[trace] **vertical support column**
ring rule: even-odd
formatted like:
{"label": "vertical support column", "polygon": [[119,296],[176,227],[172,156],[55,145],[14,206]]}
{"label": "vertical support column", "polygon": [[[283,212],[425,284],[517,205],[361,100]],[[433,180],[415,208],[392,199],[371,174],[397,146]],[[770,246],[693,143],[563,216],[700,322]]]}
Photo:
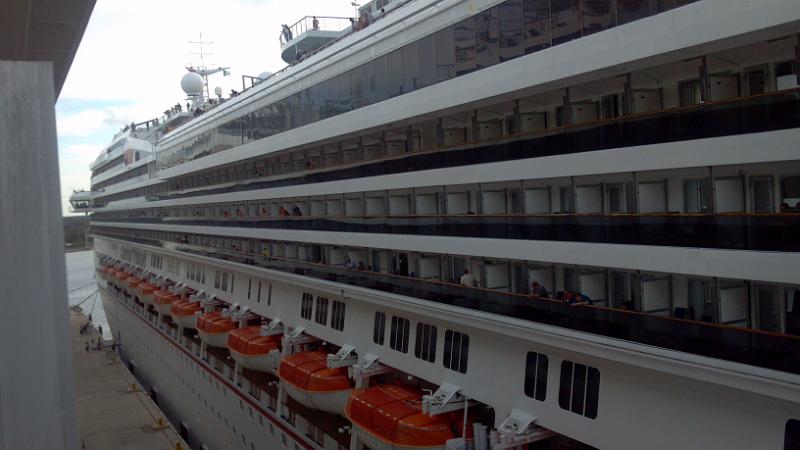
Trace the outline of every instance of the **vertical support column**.
{"label": "vertical support column", "polygon": [[795,60],[796,82],[799,87],[800,85],[800,34],[798,34],[797,37],[797,42],[795,48]]}
{"label": "vertical support column", "polygon": [[712,213],[715,213],[717,210],[716,206],[717,202],[716,196],[717,194],[716,189],[715,176],[713,166],[709,166],[709,177],[710,181],[711,199],[711,203],[710,208]]}
{"label": "vertical support column", "polygon": [[711,101],[709,93],[710,89],[709,83],[707,61],[707,56],[701,56],[701,64],[699,70],[700,93],[701,95],[701,103],[705,103]]}
{"label": "vertical support column", "polygon": [[407,129],[406,138],[406,153],[411,152],[414,150],[414,144],[413,140],[414,138],[414,134],[413,129],[411,125],[409,125]]}
{"label": "vertical support column", "polygon": [[480,136],[480,126],[478,118],[478,109],[474,109],[472,114],[471,121],[472,134],[471,139],[473,141],[479,141],[481,137]]}
{"label": "vertical support column", "polygon": [[521,133],[522,123],[521,117],[520,100],[514,100],[512,123],[511,129],[509,134],[514,135]]}
{"label": "vertical support column", "polygon": [[383,157],[387,156],[388,152],[387,144],[386,131],[382,131],[381,136],[380,142],[381,148],[381,156]]}
{"label": "vertical support column", "polygon": [[562,109],[563,107],[561,122],[562,120],[561,126],[567,126],[572,125],[572,112],[570,94],[570,89],[565,87],[563,99],[562,104],[563,102]]}
{"label": "vertical support column", "polygon": [[437,121],[436,130],[437,144],[438,148],[444,145],[444,138],[443,119],[439,118]]}
{"label": "vertical support column", "polygon": [[624,92],[623,115],[627,116],[635,114],[635,101],[633,95],[632,76],[629,72],[625,75]]}
{"label": "vertical support column", "polygon": [[[56,131],[52,64],[48,62],[0,61],[0,180],[0,269],[0,283],[3,287],[3,313],[0,318],[0,360],[13,370],[0,370],[0,392],[14,395],[0,395],[0,448],[27,448],[78,449],[78,440],[76,431],[71,337],[69,323]],[[31,320],[35,320],[36,333],[30,333]]]}

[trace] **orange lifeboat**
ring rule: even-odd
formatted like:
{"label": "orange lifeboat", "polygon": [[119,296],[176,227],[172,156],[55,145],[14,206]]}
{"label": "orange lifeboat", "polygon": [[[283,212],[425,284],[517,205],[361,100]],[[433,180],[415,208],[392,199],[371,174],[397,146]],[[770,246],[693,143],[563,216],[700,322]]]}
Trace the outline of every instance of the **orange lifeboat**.
{"label": "orange lifeboat", "polygon": [[110,266],[105,269],[104,279],[110,283],[114,280],[115,280],[115,275],[120,270],[112,266]]}
{"label": "orange lifeboat", "polygon": [[199,338],[207,344],[216,347],[225,347],[228,339],[228,333],[232,330],[236,328],[236,324],[231,318],[229,312],[223,315],[223,311],[212,311],[214,312],[205,313],[197,317],[196,324],[198,332]]}
{"label": "orange lifeboat", "polygon": [[249,326],[231,330],[228,335],[227,344],[231,357],[241,366],[249,369],[276,374],[275,359],[270,354],[274,352],[279,352],[281,347],[281,335],[277,334],[266,336],[261,336],[261,326]]}
{"label": "orange lifeboat", "polygon": [[141,301],[145,304],[150,305],[154,304],[154,295],[158,288],[155,284],[145,281],[141,281],[136,288],[137,295]]}
{"label": "orange lifeboat", "polygon": [[172,316],[171,309],[173,304],[182,298],[177,294],[173,293],[166,290],[156,289],[153,293],[153,303],[156,309],[163,315],[168,316]]}
{"label": "orange lifeboat", "polygon": [[202,311],[202,307],[199,301],[195,300],[176,300],[171,305],[170,310],[170,314],[177,324],[185,328],[194,329],[196,328],[196,313],[201,312]]}
{"label": "orange lifeboat", "polygon": [[431,416],[422,412],[422,399],[423,393],[419,388],[403,385],[379,385],[367,389],[354,391],[348,401],[344,413],[352,423],[354,432],[361,441],[372,448],[399,450],[444,450],[449,439],[458,438],[463,425],[463,411],[457,411]]}
{"label": "orange lifeboat", "polygon": [[120,269],[115,273],[114,278],[115,285],[120,289],[125,289],[127,286],[127,281],[131,274],[123,269]]}
{"label": "orange lifeboat", "polygon": [[128,294],[135,297],[138,293],[138,286],[144,282],[145,280],[135,275],[130,275],[127,279],[125,285],[125,289]]}
{"label": "orange lifeboat", "polygon": [[353,389],[352,383],[348,376],[348,371],[346,367],[332,369],[327,367],[327,361],[328,353],[319,350],[313,351],[296,353],[285,357],[281,360],[278,374],[288,395],[296,401],[308,407],[336,414],[342,414],[345,405]]}

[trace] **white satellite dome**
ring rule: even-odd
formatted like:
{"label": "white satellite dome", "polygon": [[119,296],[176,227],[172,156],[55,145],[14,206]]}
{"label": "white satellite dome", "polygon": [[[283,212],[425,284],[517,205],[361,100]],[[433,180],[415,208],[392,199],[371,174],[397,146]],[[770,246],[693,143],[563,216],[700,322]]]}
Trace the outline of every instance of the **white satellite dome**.
{"label": "white satellite dome", "polygon": [[192,96],[197,96],[202,95],[204,88],[204,81],[201,75],[197,73],[193,72],[188,72],[182,77],[181,82],[181,86],[183,90],[187,95]]}
{"label": "white satellite dome", "polygon": [[214,90],[215,95],[220,96],[224,95],[223,94],[223,91],[221,87],[220,86],[216,86]]}
{"label": "white satellite dome", "polygon": [[273,72],[268,71],[264,71],[258,75],[258,79],[259,78],[263,80],[268,78],[273,75]]}

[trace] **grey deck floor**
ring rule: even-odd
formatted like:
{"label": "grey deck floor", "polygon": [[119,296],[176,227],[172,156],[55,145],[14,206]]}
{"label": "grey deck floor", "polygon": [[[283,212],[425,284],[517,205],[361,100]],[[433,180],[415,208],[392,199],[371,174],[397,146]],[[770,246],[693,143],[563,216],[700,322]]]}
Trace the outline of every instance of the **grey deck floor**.
{"label": "grey deck floor", "polygon": [[[187,450],[187,446],[172,427],[164,419],[165,427],[154,427],[158,419],[164,417],[120,361],[113,362],[105,349],[98,351],[95,346],[99,334],[95,331],[90,334],[80,334],[79,329],[86,321],[86,316],[70,311],[70,322],[73,341],[73,356],[75,376],[76,409],[79,439],[83,449],[95,450],[173,450],[177,448]],[[86,341],[95,340],[94,348],[87,353],[85,349]],[[131,385],[137,386],[137,390],[130,392]]]}

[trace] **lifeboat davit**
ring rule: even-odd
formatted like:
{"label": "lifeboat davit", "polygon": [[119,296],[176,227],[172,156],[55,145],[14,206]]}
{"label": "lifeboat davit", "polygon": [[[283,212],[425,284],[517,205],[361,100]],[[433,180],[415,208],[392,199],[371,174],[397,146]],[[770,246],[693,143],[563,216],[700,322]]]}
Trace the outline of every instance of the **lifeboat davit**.
{"label": "lifeboat davit", "polygon": [[[463,411],[455,411],[434,416],[422,412],[422,399],[423,393],[419,388],[403,385],[379,385],[367,389],[353,391],[345,409],[345,414],[353,426],[353,431],[361,441],[370,447],[391,450],[445,450],[448,439],[459,438],[463,425]],[[469,426],[467,439],[471,431]]]}
{"label": "lifeboat davit", "polygon": [[278,374],[285,387],[286,392],[291,398],[305,406],[335,414],[341,415],[353,389],[346,367],[332,369],[327,367],[327,361],[328,353],[318,350],[314,351],[296,353],[285,357],[281,360]]}
{"label": "lifeboat davit", "polygon": [[173,304],[181,299],[180,295],[164,290],[158,289],[153,292],[153,302],[155,309],[159,311],[161,315],[170,316],[172,315],[171,310]]}
{"label": "lifeboat davit", "polygon": [[277,374],[277,371],[274,363],[276,356],[270,354],[274,352],[279,352],[281,345],[281,335],[277,334],[266,336],[261,336],[261,326],[249,326],[231,330],[228,334],[227,344],[231,357],[241,366],[248,369]]}
{"label": "lifeboat davit", "polygon": [[196,313],[201,312],[202,308],[199,301],[185,300],[178,300],[173,302],[170,308],[170,314],[177,324],[185,328],[194,329],[196,328]]}
{"label": "lifeboat davit", "polygon": [[229,314],[223,315],[222,311],[214,311],[209,313],[205,313],[197,317],[196,324],[199,338],[207,344],[216,347],[226,347],[229,332],[236,328],[236,324],[231,318]]}

